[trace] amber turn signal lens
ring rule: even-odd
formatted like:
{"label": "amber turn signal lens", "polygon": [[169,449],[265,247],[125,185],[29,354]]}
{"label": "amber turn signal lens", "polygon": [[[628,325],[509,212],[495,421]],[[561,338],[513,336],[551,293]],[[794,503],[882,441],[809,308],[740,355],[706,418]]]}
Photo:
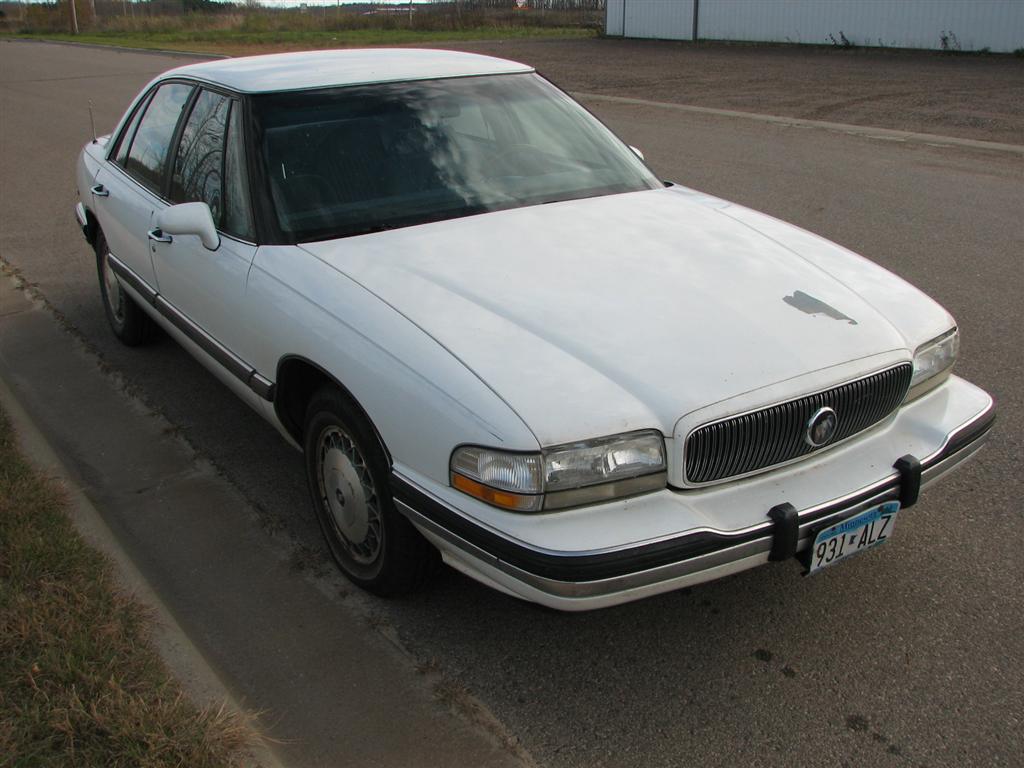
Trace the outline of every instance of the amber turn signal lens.
{"label": "amber turn signal lens", "polygon": [[499,508],[520,512],[539,511],[543,502],[543,496],[518,494],[496,489],[483,484],[459,474],[452,472],[451,481],[453,487],[469,495]]}

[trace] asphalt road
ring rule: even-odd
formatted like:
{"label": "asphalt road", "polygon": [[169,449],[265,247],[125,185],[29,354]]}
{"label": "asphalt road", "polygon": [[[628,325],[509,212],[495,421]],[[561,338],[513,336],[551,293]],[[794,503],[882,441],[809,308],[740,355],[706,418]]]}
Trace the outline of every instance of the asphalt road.
{"label": "asphalt road", "polygon": [[[643,148],[652,166],[665,177],[766,211],[849,246],[909,279],[943,302],[958,318],[964,339],[959,372],[995,394],[1001,418],[986,451],[902,518],[891,544],[813,579],[802,579],[794,563],[761,568],[716,583],[597,613],[570,615],[545,611],[494,593],[450,571],[429,592],[396,602],[337,600],[337,611],[368,611],[382,631],[393,632],[421,663],[430,663],[485,702],[543,766],[840,765],[918,766],[1019,765],[1024,749],[1024,560],[1021,553],[1024,360],[1020,315],[1024,282],[1024,162],[1019,155],[902,144],[834,133],[626,105],[594,104],[595,111],[631,143]],[[108,51],[4,42],[0,55],[0,257],[21,270],[127,383],[165,416],[246,495],[269,527],[292,541],[296,579],[330,579],[315,522],[308,510],[299,457],[269,428],[170,341],[131,351],[118,345],[107,329],[97,295],[93,259],[72,221],[74,156],[90,132],[85,102],[94,100],[100,130],[112,125],[128,100],[148,78],[184,59]]]}

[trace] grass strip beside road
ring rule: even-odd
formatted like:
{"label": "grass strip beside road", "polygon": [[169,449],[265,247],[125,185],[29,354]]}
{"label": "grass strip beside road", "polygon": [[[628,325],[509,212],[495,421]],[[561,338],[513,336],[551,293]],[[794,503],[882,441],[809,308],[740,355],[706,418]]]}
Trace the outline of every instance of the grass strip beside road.
{"label": "grass strip beside road", "polygon": [[35,471],[18,452],[10,422],[0,410],[0,765],[41,767],[77,765],[144,768],[179,766],[198,768],[240,765],[247,757],[252,732],[240,716],[224,707],[198,708],[187,699],[148,640],[150,621],[145,608],[117,587],[109,561],[82,541],[67,516],[65,499],[57,484]]}
{"label": "grass strip beside road", "polygon": [[435,45],[445,42],[515,39],[539,39],[589,38],[597,35],[593,29],[569,27],[486,26],[452,30],[381,29],[368,28],[343,30],[259,30],[189,29],[153,32],[95,32],[77,35],[58,33],[27,33],[15,35],[21,39],[94,44],[153,50],[170,50],[225,54],[234,56],[294,50],[399,45]]}

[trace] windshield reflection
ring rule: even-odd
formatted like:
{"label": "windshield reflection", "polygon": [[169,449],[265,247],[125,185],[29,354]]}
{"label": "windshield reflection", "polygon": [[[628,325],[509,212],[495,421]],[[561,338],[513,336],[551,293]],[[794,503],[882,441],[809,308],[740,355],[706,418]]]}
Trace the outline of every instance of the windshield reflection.
{"label": "windshield reflection", "polygon": [[513,74],[263,95],[253,99],[260,154],[279,229],[286,240],[303,242],[343,237],[522,206],[654,188],[661,185],[640,160],[583,108],[535,74]]}

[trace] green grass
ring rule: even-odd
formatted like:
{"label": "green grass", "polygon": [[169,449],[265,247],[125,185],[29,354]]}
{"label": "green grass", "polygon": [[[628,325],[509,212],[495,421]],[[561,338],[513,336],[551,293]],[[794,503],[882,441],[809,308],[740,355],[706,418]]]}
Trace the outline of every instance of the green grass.
{"label": "green grass", "polygon": [[417,44],[433,44],[449,41],[463,41],[534,38],[587,38],[596,36],[595,30],[575,27],[490,26],[453,30],[380,29],[302,30],[189,29],[140,33],[120,32],[94,32],[77,35],[47,32],[19,34],[19,37],[45,40],[68,41],[146,49],[187,50],[236,54],[242,52],[307,48],[322,48]]}
{"label": "green grass", "polygon": [[198,709],[184,697],[178,684],[170,676],[147,639],[150,624],[145,609],[115,586],[108,560],[84,544],[69,522],[60,488],[34,471],[17,451],[9,422],[0,410],[0,764],[6,768],[85,766],[159,768],[178,766],[209,768],[241,764],[251,731],[238,717],[221,708]]}

